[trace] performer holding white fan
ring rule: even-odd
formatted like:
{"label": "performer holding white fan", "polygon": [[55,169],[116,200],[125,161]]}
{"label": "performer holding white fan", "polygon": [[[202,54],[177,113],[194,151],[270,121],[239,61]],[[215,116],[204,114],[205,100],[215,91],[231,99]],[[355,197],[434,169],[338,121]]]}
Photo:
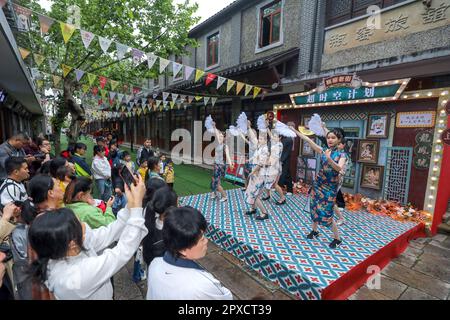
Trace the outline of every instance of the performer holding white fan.
{"label": "performer holding white fan", "polygon": [[[226,193],[221,185],[221,178],[224,177],[226,171],[226,163],[229,165],[232,170],[235,167],[231,160],[230,156],[229,147],[224,143],[225,137],[224,133],[223,133],[216,128],[216,125],[211,116],[207,116],[209,117],[205,121],[205,126],[208,131],[215,134],[216,140],[218,144],[216,145],[215,150],[214,170],[211,185],[212,193],[213,191],[212,199],[216,199],[219,192],[222,195],[221,202],[224,202],[228,200]],[[226,162],[224,160],[224,154],[225,156]]]}

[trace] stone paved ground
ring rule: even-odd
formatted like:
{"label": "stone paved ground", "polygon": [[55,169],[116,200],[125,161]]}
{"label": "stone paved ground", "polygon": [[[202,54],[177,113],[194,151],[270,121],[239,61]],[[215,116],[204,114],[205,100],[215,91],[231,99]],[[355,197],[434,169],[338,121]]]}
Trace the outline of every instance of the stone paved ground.
{"label": "stone paved ground", "polygon": [[[382,270],[381,281],[381,288],[377,290],[370,290],[365,285],[348,299],[353,300],[450,300],[450,236],[439,234],[432,238],[423,238],[412,241],[407,249],[402,255],[395,259]],[[232,291],[235,299],[291,300],[295,298],[274,284],[262,278],[256,273],[231,255],[225,252],[210,242],[207,256],[199,262],[204,267],[213,274],[227,287]],[[145,298],[146,288],[146,282],[135,284],[132,280],[132,261],[114,277],[116,300],[141,300]]]}

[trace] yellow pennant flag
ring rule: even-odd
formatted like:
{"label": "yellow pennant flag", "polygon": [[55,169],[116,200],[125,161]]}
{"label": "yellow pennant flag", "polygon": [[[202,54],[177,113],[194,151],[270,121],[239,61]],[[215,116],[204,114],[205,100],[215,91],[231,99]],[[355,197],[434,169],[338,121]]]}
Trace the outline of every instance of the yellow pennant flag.
{"label": "yellow pennant flag", "polygon": [[89,85],[85,84],[83,86],[82,84],[82,89],[83,93],[87,93],[89,90]]}
{"label": "yellow pennant flag", "polygon": [[77,28],[73,25],[64,23],[65,22],[60,22],[60,25],[61,29],[65,44],[67,44],[76,29]]}
{"label": "yellow pennant flag", "polygon": [[60,65],[62,66],[63,72],[63,77],[65,77],[70,73],[73,68],[64,64]]}
{"label": "yellow pennant flag", "polygon": [[106,98],[107,92],[106,90],[102,89],[100,89],[101,96],[104,98]]}
{"label": "yellow pennant flag", "polygon": [[118,81],[110,80],[110,82],[111,90],[112,90],[114,91],[117,87],[119,83]]}
{"label": "yellow pennant flag", "polygon": [[254,93],[253,98],[255,99],[258,95],[261,90],[261,88],[259,87],[254,87]]}
{"label": "yellow pennant flag", "polygon": [[36,54],[33,54],[34,58],[35,61],[38,66],[40,66],[43,62],[45,59],[46,58],[42,55],[38,54],[34,53]]}
{"label": "yellow pennant flag", "polygon": [[53,77],[53,80],[54,86],[58,86],[59,82],[60,84],[61,78],[62,77],[55,75],[51,76]]}
{"label": "yellow pennant flag", "polygon": [[142,111],[143,110],[139,109],[137,111],[137,115],[140,116]]}
{"label": "yellow pennant flag", "polygon": [[31,52],[30,51],[23,48],[19,47],[19,50],[23,60],[25,60]]}
{"label": "yellow pennant flag", "polygon": [[171,101],[170,104],[170,108],[173,109],[175,104],[175,101]]}
{"label": "yellow pennant flag", "polygon": [[246,96],[250,93],[253,88],[254,87],[250,85],[246,85],[245,88],[245,96]]}
{"label": "yellow pennant flag", "polygon": [[245,84],[241,82],[237,82],[236,89],[236,94],[239,94],[245,85]]}
{"label": "yellow pennant flag", "polygon": [[42,87],[44,83],[43,80],[37,80],[36,83],[38,89]]}
{"label": "yellow pennant flag", "polygon": [[195,96],[195,100],[198,101],[199,101],[204,97],[200,96]]}
{"label": "yellow pennant flag", "polygon": [[144,115],[148,114],[147,113],[147,109],[145,107],[143,110]]}
{"label": "yellow pennant flag", "polygon": [[227,84],[227,92],[229,92],[235,84],[236,82],[236,81],[228,79]]}
{"label": "yellow pennant flag", "polygon": [[199,81],[201,78],[205,73],[203,70],[197,69],[196,68],[195,81],[195,82]]}
{"label": "yellow pennant flag", "polygon": [[98,77],[94,74],[88,73],[88,78],[90,86],[92,86],[97,78]]}

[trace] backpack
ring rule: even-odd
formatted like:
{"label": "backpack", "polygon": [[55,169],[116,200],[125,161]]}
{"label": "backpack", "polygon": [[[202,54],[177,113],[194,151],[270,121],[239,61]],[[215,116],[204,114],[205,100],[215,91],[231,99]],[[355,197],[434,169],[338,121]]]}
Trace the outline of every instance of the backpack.
{"label": "backpack", "polygon": [[[9,179],[8,178],[4,180],[3,181],[1,185],[0,183],[0,197],[1,195],[6,188],[12,185],[16,186],[14,185],[16,184],[12,182],[8,182],[4,183],[4,182]],[[0,211],[3,211],[4,207],[4,205],[0,203]],[[20,196],[22,197],[24,194],[21,193]]]}

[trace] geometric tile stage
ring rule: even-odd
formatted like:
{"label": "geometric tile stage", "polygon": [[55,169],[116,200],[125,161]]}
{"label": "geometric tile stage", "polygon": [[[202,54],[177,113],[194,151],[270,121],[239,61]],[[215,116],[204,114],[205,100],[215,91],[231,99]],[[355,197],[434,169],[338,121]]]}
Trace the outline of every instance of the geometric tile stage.
{"label": "geometric tile stage", "polygon": [[278,206],[269,200],[263,202],[270,215],[269,220],[259,221],[244,214],[249,209],[245,203],[242,189],[227,190],[228,200],[225,204],[211,198],[211,193],[180,198],[182,204],[194,207],[201,211],[209,223],[207,234],[208,238],[225,250],[241,260],[266,278],[295,295],[298,299],[313,300],[321,299],[327,288],[348,273],[368,258],[381,250],[400,237],[418,227],[416,223],[402,223],[387,217],[373,215],[363,211],[359,212],[344,211],[345,224],[339,227],[344,244],[333,250],[328,247],[333,238],[331,230],[320,226],[320,240],[307,240],[306,235],[311,231],[311,222],[309,214],[306,210],[307,197],[301,194],[288,197],[286,205]]}

